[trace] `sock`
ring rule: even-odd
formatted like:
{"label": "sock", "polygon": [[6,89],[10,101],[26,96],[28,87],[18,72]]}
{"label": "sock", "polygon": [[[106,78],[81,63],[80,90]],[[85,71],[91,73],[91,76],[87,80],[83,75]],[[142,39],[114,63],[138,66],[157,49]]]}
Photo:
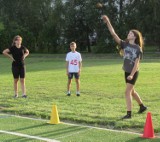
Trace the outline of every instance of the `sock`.
{"label": "sock", "polygon": [[145,106],[142,104],[139,105],[141,109],[143,107]]}
{"label": "sock", "polygon": [[77,91],[76,94],[80,94],[80,91]]}
{"label": "sock", "polygon": [[70,92],[69,90],[67,94],[70,94]]}
{"label": "sock", "polygon": [[131,116],[131,111],[127,111],[127,115]]}

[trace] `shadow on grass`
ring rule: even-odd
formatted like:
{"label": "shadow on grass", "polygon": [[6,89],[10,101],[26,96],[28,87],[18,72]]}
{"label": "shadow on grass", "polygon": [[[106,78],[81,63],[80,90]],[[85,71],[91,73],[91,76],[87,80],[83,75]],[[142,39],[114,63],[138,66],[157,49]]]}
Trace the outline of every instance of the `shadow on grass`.
{"label": "shadow on grass", "polygon": [[160,142],[160,139],[154,138],[156,139],[148,139],[140,137],[136,137],[138,138],[134,138],[130,140],[125,141],[128,142]]}
{"label": "shadow on grass", "polygon": [[[69,136],[67,135],[73,135],[71,134],[77,133],[81,131],[83,131],[89,129],[89,128],[77,126],[70,126],[63,128],[65,127],[61,128],[57,128],[53,129],[55,128],[53,127],[58,125],[53,125],[45,123],[44,124],[29,126],[30,127],[25,127],[17,129],[14,129],[10,131],[17,132],[21,133],[23,132],[18,132],[20,131],[27,130],[27,129],[32,131],[33,132],[32,136],[36,136],[46,138],[52,139],[51,138],[55,139],[53,138],[57,137],[64,137],[65,135]],[[14,141],[12,142],[17,141],[15,142],[20,141],[30,141],[31,139],[24,138],[20,137],[21,138],[17,138],[8,140],[9,141]],[[40,134],[39,132],[35,132],[37,131],[33,129],[36,128],[41,129],[41,130]],[[51,125],[52,129],[52,130],[47,131],[49,130],[47,130]],[[25,134],[26,134],[26,133],[22,133]],[[60,123],[59,125],[61,125]]]}

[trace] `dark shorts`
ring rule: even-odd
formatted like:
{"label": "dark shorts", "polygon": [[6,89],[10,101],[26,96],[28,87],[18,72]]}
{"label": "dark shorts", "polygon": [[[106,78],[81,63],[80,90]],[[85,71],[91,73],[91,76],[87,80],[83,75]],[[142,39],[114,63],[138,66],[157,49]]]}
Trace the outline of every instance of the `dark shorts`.
{"label": "dark shorts", "polygon": [[134,75],[132,80],[128,80],[127,77],[131,74],[126,72],[125,73],[125,82],[130,84],[135,85],[137,79],[139,74],[139,71],[137,71]]}
{"label": "dark shorts", "polygon": [[72,79],[73,77],[73,75],[76,79],[80,79],[78,78],[80,77],[78,73],[70,73],[69,72],[68,79]]}
{"label": "dark shorts", "polygon": [[16,79],[20,77],[21,78],[25,78],[25,66],[12,66],[12,69],[13,77]]}

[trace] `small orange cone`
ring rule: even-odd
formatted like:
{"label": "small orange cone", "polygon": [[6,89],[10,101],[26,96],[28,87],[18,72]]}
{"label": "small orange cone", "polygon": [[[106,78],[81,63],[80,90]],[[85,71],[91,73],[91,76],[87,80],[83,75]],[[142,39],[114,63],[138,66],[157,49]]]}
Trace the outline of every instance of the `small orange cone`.
{"label": "small orange cone", "polygon": [[152,119],[151,114],[149,111],[147,114],[146,122],[144,128],[144,132],[142,137],[145,138],[155,138],[153,125],[152,124]]}
{"label": "small orange cone", "polygon": [[57,107],[58,106],[54,105],[53,104],[52,109],[51,115],[50,122],[47,123],[51,124],[59,124],[60,122],[58,112]]}

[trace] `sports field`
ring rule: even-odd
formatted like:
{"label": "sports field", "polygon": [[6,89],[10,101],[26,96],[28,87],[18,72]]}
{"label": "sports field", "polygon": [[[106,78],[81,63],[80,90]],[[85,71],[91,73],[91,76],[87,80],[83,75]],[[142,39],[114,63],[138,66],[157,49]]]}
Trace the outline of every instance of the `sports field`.
{"label": "sports field", "polygon": [[[19,98],[13,100],[13,81],[11,71],[11,64],[10,60],[0,55],[0,66],[1,64],[0,75],[1,80],[0,83],[1,88],[0,103],[0,111],[4,113],[10,113],[18,115],[26,115],[37,118],[49,119],[50,117],[51,109],[53,104],[57,105],[60,118],[61,121],[65,122],[69,122],[112,129],[121,130],[125,130],[139,133],[143,133],[144,124],[146,119],[146,113],[139,115],[137,112],[139,108],[135,101],[133,103],[133,117],[131,120],[123,121],[119,118],[126,113],[126,108],[124,96],[124,90],[125,86],[122,69],[122,59],[117,54],[111,55],[88,55],[82,54],[83,61],[83,65],[81,77],[81,96],[76,98],[75,91],[75,82],[72,83],[72,95],[69,97],[66,96],[66,87],[67,79],[65,67],[65,55],[31,55],[26,59],[27,71],[26,82],[28,99],[21,98],[21,91],[19,94]],[[148,110],[152,113],[153,124],[156,135],[159,136],[160,130],[160,116],[159,107],[160,101],[159,97],[160,87],[160,76],[159,72],[160,68],[159,61],[160,63],[160,56],[156,54],[154,56],[146,55],[141,63],[140,67],[141,69],[139,78],[136,85],[136,88],[145,104],[148,106]],[[139,137],[132,135],[130,139],[128,135],[124,134],[122,141],[131,141],[135,139],[139,139]],[[74,139],[71,137],[65,138],[66,141],[83,141],[83,135]],[[86,142],[90,141],[93,132],[87,130],[82,133],[89,135],[85,139]],[[95,138],[95,142],[101,136],[103,139],[103,135],[108,135],[103,133],[94,132],[97,133],[97,139]],[[109,137],[119,138],[122,137],[115,133],[109,135]],[[10,121],[3,122],[0,118],[1,124],[5,124]],[[0,126],[0,130],[5,130],[3,125]],[[53,128],[62,126],[60,125],[53,126]],[[52,127],[49,126],[45,124],[45,127]],[[6,127],[6,131],[10,129]],[[22,127],[27,127],[27,124]],[[10,137],[14,137],[11,134]],[[21,129],[17,127],[16,129]],[[50,137],[55,138],[59,137]],[[32,124],[33,128],[34,124]]]}
{"label": "sports field", "polygon": [[0,114],[0,125],[1,123],[0,129],[1,127],[0,134],[0,141],[5,142],[27,142],[25,141],[34,142],[41,142],[45,141],[50,142],[109,142],[135,142],[139,141],[148,142],[159,142],[160,138],[150,139],[145,139],[141,137],[141,134],[135,133],[129,133],[126,131],[111,131],[106,129],[94,127],[90,127],[79,125],[75,125],[67,123],[63,124],[53,125],[47,124],[47,120],[39,120],[21,117],[2,114]]}

